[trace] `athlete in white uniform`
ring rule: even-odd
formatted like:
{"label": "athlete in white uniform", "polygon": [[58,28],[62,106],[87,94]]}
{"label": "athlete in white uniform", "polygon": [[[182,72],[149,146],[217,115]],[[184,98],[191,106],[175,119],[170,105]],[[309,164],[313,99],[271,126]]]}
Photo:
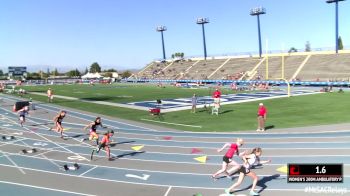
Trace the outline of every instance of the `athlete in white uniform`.
{"label": "athlete in white uniform", "polygon": [[269,163],[272,161],[270,160],[264,161],[260,161],[259,157],[261,156],[262,152],[261,148],[254,148],[251,153],[242,156],[244,163],[238,171],[239,173],[239,177],[237,182],[227,189],[225,189],[225,193],[229,195],[231,195],[230,192],[232,191],[240,185],[241,185],[242,182],[245,176],[248,176],[252,178],[253,179],[253,183],[250,191],[250,195],[256,196],[260,194],[254,191],[254,190],[258,181],[258,177],[257,176],[251,169],[254,164],[262,164]]}

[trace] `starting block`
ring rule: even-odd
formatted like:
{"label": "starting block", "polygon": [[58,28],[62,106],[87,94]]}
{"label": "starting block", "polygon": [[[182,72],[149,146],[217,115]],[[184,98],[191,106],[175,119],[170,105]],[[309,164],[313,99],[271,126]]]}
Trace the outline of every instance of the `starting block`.
{"label": "starting block", "polygon": [[30,154],[38,152],[36,151],[38,150],[34,148],[30,150],[23,149],[21,152],[24,154],[30,153],[28,154]]}
{"label": "starting block", "polygon": [[66,171],[74,171],[79,169],[80,167],[77,163],[73,163],[75,164],[69,166],[68,164],[63,165],[63,170]]}
{"label": "starting block", "polygon": [[2,140],[12,140],[16,138],[13,136],[2,136]]}

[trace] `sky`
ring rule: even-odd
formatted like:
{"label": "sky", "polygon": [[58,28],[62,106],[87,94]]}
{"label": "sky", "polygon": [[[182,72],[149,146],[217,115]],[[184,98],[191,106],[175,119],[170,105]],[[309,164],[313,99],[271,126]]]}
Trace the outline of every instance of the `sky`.
{"label": "sky", "polygon": [[[161,34],[155,30],[158,25],[165,25],[167,30],[164,34],[166,54],[169,59],[174,52],[182,52],[187,56],[203,56],[202,28],[196,24],[196,19],[200,17],[207,17],[210,21],[205,27],[208,56],[231,54],[243,52],[258,51],[257,18],[249,15],[250,8],[261,6],[266,8],[266,15],[261,16],[261,30],[264,49],[267,39],[269,50],[289,49],[290,47],[305,48],[305,44],[308,40],[313,48],[330,47],[334,48],[335,42],[335,4],[326,4],[324,0],[178,0],[174,1],[166,0],[0,0],[0,68],[6,72],[8,66],[27,66],[29,71],[36,71],[40,69],[56,68],[60,71],[66,71],[77,68],[83,70],[94,62],[98,62],[103,69],[114,68],[118,70],[133,69],[140,69],[153,60],[162,58]],[[350,46],[350,0],[340,2],[339,11],[339,33],[346,47]]]}

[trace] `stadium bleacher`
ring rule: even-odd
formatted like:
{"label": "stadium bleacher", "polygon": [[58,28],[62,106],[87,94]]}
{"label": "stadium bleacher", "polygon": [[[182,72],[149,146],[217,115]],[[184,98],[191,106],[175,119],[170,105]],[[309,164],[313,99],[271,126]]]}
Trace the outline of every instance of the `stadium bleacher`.
{"label": "stadium bleacher", "polygon": [[[205,61],[200,59],[191,59],[176,61],[170,61],[165,63],[155,62],[151,63],[134,76],[140,79],[154,79],[177,80],[181,79],[198,80],[208,79],[215,80],[266,80],[266,56],[261,59],[259,57],[229,57],[217,59],[209,59]],[[282,77],[282,55],[284,55],[284,67],[285,69],[284,78],[288,80],[317,81],[349,81],[350,75],[350,51],[343,51],[338,54],[324,52],[306,52],[286,54],[272,54],[268,56],[268,69],[269,73],[268,80],[277,80]]]}

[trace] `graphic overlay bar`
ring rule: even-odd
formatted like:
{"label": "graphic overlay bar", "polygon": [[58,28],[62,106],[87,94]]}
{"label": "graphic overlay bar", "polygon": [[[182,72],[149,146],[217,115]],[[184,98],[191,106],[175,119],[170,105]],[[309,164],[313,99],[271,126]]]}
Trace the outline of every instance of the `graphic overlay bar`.
{"label": "graphic overlay bar", "polygon": [[295,163],[297,164],[288,164],[288,182],[293,183],[342,183],[343,181],[343,164],[299,164]]}

